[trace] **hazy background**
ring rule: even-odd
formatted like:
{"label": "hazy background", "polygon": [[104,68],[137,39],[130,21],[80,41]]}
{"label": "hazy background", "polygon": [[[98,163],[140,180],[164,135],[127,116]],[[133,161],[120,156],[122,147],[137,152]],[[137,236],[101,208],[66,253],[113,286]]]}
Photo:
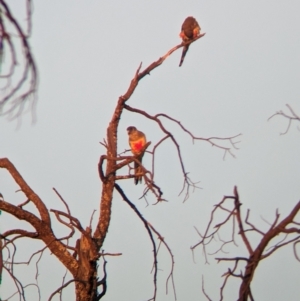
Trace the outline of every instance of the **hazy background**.
{"label": "hazy background", "polygon": [[[132,179],[120,182],[131,201],[140,209],[143,215],[163,236],[173,251],[175,262],[174,275],[178,300],[206,300],[201,291],[201,281],[204,274],[206,292],[215,300],[219,300],[219,288],[223,280],[221,276],[231,265],[227,263],[217,264],[211,255],[209,265],[205,263],[201,248],[195,250],[195,263],[189,247],[199,241],[194,225],[203,233],[213,206],[225,195],[231,195],[235,184],[239,187],[244,217],[247,208],[251,208],[251,221],[265,231],[270,227],[261,217],[272,223],[277,207],[283,218],[300,199],[300,133],[294,123],[287,135],[279,136],[286,129],[287,121],[279,117],[266,121],[269,117],[289,104],[300,114],[300,50],[299,1],[185,1],[158,0],[98,1],[50,0],[34,2],[33,33],[30,41],[39,71],[40,81],[36,111],[37,121],[33,124],[30,112],[22,117],[22,125],[17,129],[17,121],[9,122],[4,118],[0,118],[0,157],[8,157],[15,165],[29,185],[43,200],[49,208],[63,209],[62,204],[52,190],[54,186],[69,203],[73,216],[79,218],[84,227],[88,226],[93,210],[97,210],[94,221],[98,218],[101,185],[97,171],[98,158],[105,151],[99,143],[105,138],[107,126],[119,96],[125,93],[140,63],[145,67],[163,55],[171,48],[180,43],[179,34],[183,20],[190,15],[196,18],[206,36],[192,45],[181,68],[178,67],[181,49],[168,58],[162,65],[141,81],[128,104],[153,114],[165,113],[179,120],[197,136],[206,137],[213,136],[226,137],[241,133],[235,159],[229,156],[223,161],[223,151],[203,142],[195,143],[175,125],[165,123],[180,142],[186,168],[194,181],[200,181],[201,190],[196,190],[183,205],[183,196],[179,196],[183,181],[176,150],[169,140],[162,146],[157,153],[156,180],[168,201],[154,206],[154,198],[149,196],[149,206],[140,198],[144,185],[135,186]],[[152,266],[152,247],[143,224],[116,193],[113,200],[112,219],[103,250],[113,253],[121,252],[123,256],[107,258],[108,290],[103,300],[141,301],[150,299],[153,293]],[[291,245],[263,261],[258,267],[252,287],[255,300],[297,300],[299,295],[299,263],[294,257]],[[64,267],[47,250],[40,264],[38,283],[41,287],[41,300],[48,300],[50,294],[61,285]],[[133,125],[144,132],[153,145],[163,136],[156,124],[137,115],[125,112],[120,122],[118,148],[120,152],[128,148],[126,127]],[[161,247],[158,258],[158,300],[175,300],[171,289],[165,295],[165,282],[170,270],[170,259],[165,249]],[[6,171],[0,169],[0,190],[6,200],[16,205],[25,200]],[[24,240],[18,259],[28,260],[30,252],[44,246]],[[5,272],[0,295],[3,300],[16,290]],[[1,213],[1,231],[25,225]],[[34,282],[35,272],[34,268],[17,267],[25,284]],[[216,256],[246,256],[245,246],[239,241],[239,248],[228,246],[225,250],[231,253]],[[225,291],[227,300],[236,300],[239,282],[232,280]],[[25,15],[19,0],[8,1],[17,15],[24,19]],[[74,300],[73,286],[64,291],[64,300]],[[28,291],[29,300],[37,300],[37,289],[32,286]],[[145,156],[145,166],[150,168],[150,157]],[[64,229],[58,233],[59,238],[69,232]],[[253,235],[253,248],[259,237]]]}

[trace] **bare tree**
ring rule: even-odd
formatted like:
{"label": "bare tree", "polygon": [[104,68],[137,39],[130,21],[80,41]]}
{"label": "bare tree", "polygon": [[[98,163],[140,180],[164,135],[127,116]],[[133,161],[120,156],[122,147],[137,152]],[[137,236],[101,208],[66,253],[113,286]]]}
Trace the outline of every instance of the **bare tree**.
{"label": "bare tree", "polygon": [[[190,248],[194,251],[197,248],[202,247],[206,262],[208,262],[208,249],[213,241],[218,241],[219,245],[215,251],[210,251],[210,254],[224,253],[225,246],[232,244],[237,245],[238,240],[242,242],[247,251],[247,256],[223,257],[216,257],[217,262],[232,262],[231,267],[222,275],[224,278],[223,283],[220,288],[220,296],[219,300],[224,300],[224,291],[228,283],[231,278],[240,279],[240,284],[237,301],[255,300],[251,290],[251,285],[254,278],[254,274],[260,262],[272,255],[276,251],[288,245],[293,245],[294,254],[296,259],[300,262],[300,257],[296,250],[296,246],[300,243],[300,224],[299,220],[300,210],[300,200],[287,216],[280,220],[280,215],[277,209],[273,222],[269,224],[269,230],[263,231],[250,221],[250,209],[247,210],[244,218],[241,209],[241,205],[240,198],[236,187],[234,187],[234,191],[232,196],[224,196],[222,200],[218,203],[212,211],[209,222],[203,234],[197,229],[196,230],[201,238],[199,242]],[[255,246],[250,237],[253,233],[259,237],[259,241]],[[224,238],[220,232],[225,229],[227,233],[231,233],[230,238]],[[212,300],[204,289],[204,279],[202,285],[202,291],[208,300]]]}
{"label": "bare tree", "polygon": [[[49,249],[59,260],[71,275],[72,279],[64,283],[50,295],[49,300],[70,284],[75,284],[76,301],[100,300],[106,292],[106,265],[105,256],[121,254],[108,254],[103,252],[103,246],[111,220],[111,209],[114,190],[118,192],[121,198],[125,201],[141,220],[145,227],[153,246],[153,296],[148,300],[156,300],[157,288],[157,255],[161,243],[166,247],[172,260],[172,267],[167,282],[171,281],[176,296],[173,275],[174,262],[172,252],[162,236],[149,221],[147,221],[129,199],[119,183],[122,180],[131,179],[135,177],[131,172],[130,164],[134,162],[141,167],[141,175],[144,179],[145,189],[142,198],[151,193],[155,198],[157,203],[164,200],[162,189],[155,181],[155,152],[167,139],[171,140],[177,152],[183,180],[183,186],[181,192],[185,201],[188,197],[191,189],[197,188],[197,184],[191,180],[185,167],[179,143],[173,133],[167,130],[164,124],[165,120],[173,122],[193,140],[204,141],[224,151],[224,155],[228,154],[232,155],[237,143],[236,139],[239,135],[224,138],[218,137],[198,137],[183,126],[181,122],[166,114],[151,115],[145,111],[129,106],[127,102],[137,87],[139,81],[164,62],[166,58],[178,49],[191,44],[205,35],[201,34],[195,38],[174,47],[163,56],[141,71],[143,65],[139,66],[127,90],[118,100],[107,128],[107,135],[102,144],[106,149],[106,153],[101,156],[98,165],[99,175],[102,185],[102,192],[99,206],[100,208],[96,226],[93,230],[91,225],[83,226],[78,218],[73,216],[68,204],[56,190],[54,191],[66,207],[64,211],[47,208],[46,204],[34,191],[23,178],[15,166],[6,158],[0,159],[0,167],[6,169],[24,195],[24,203],[15,206],[13,200],[1,199],[0,204],[1,210],[17,219],[25,221],[33,227],[33,231],[13,228],[1,234],[3,259],[2,263],[3,273],[7,273],[15,284],[21,300],[25,300],[26,287],[20,282],[13,268],[17,263],[15,259],[15,253],[21,250],[16,245],[23,237],[44,242],[44,247],[32,254],[26,264],[30,263],[33,257],[37,255],[42,256],[45,249]],[[155,142],[150,150],[151,141],[147,143],[142,149],[152,156],[152,166],[149,171],[142,165],[137,156],[127,155],[118,151],[118,133],[119,121],[124,110],[140,115],[154,122],[161,130],[164,136],[160,141]],[[58,222],[69,229],[69,235],[62,237],[57,237],[54,233],[50,212],[54,214]],[[36,77],[36,70],[25,35],[19,31],[20,36],[24,44],[29,61],[25,68],[27,74],[32,69],[32,74]],[[0,0],[1,4],[5,10],[6,17],[18,28],[5,2]],[[7,112],[12,112],[20,104],[19,100],[25,100],[29,94],[27,93],[17,100]],[[98,266],[101,262],[101,258],[103,278],[99,279]],[[24,209],[29,205],[34,205],[35,211]],[[34,92],[37,83],[34,79],[32,88],[30,93]],[[4,41],[9,42],[9,37],[6,33]],[[158,246],[155,237],[160,241]],[[12,54],[15,50],[11,45]],[[71,242],[75,237],[76,243]],[[1,105],[8,101],[4,100]]]}
{"label": "bare tree", "polygon": [[38,82],[38,73],[29,42],[31,34],[32,6],[32,0],[26,0],[20,1],[19,6],[23,5],[25,13],[25,21],[21,22],[16,17],[13,11],[5,0],[0,0],[0,83],[1,94],[0,101],[0,115],[7,115],[11,118],[18,117],[23,112],[26,103],[31,104],[30,109],[35,105]]}

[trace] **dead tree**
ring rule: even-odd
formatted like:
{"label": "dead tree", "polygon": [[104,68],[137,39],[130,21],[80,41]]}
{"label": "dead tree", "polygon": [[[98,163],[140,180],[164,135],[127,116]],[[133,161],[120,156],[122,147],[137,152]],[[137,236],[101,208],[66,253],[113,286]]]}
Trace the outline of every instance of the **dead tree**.
{"label": "dead tree", "polygon": [[6,115],[11,118],[18,117],[26,107],[26,103],[30,104],[33,109],[36,99],[36,92],[38,84],[38,74],[36,65],[29,42],[31,34],[32,4],[32,0],[24,0],[17,5],[23,5],[24,9],[25,21],[23,25],[15,16],[13,11],[8,4],[10,1],[0,0],[0,87],[1,91],[0,104],[0,115]]}
{"label": "dead tree", "polygon": [[[8,273],[14,281],[19,283],[11,268],[15,263],[9,255],[17,240],[25,237],[31,239],[43,241],[45,247],[34,254],[42,254],[44,249],[48,248],[60,261],[66,268],[73,278],[54,291],[49,300],[71,283],[75,285],[76,301],[93,301],[100,300],[106,291],[106,279],[105,260],[103,266],[103,279],[98,279],[98,267],[101,259],[108,255],[120,255],[103,253],[103,246],[111,220],[111,208],[113,200],[113,194],[115,190],[137,215],[144,225],[151,241],[153,246],[153,263],[154,267],[153,278],[153,296],[148,300],[156,300],[157,282],[157,253],[159,248],[156,244],[155,236],[167,247],[172,259],[172,269],[167,281],[171,279],[173,284],[173,256],[171,250],[157,230],[147,221],[128,198],[119,183],[122,179],[131,179],[135,176],[130,174],[130,163],[135,162],[140,164],[145,185],[145,189],[142,198],[151,193],[155,198],[156,203],[164,200],[162,189],[155,181],[154,166],[155,150],[162,145],[167,139],[171,140],[178,154],[178,161],[181,167],[183,182],[182,192],[185,200],[188,198],[190,190],[198,186],[190,179],[184,165],[179,143],[174,134],[167,130],[164,124],[164,119],[178,124],[179,128],[185,132],[194,140],[204,141],[223,150],[225,155],[228,153],[232,155],[237,143],[235,139],[240,135],[224,138],[213,137],[205,138],[195,136],[181,124],[181,122],[165,114],[152,115],[140,109],[129,106],[128,101],[142,79],[152,71],[163,63],[166,58],[176,50],[188,44],[182,43],[173,48],[160,58],[141,71],[142,63],[138,68],[125,94],[119,97],[107,129],[106,138],[102,144],[107,152],[101,156],[98,165],[99,175],[102,185],[102,192],[99,207],[99,214],[95,230],[90,226],[82,226],[78,218],[74,217],[66,201],[55,191],[65,206],[65,211],[48,209],[46,205],[22,177],[16,167],[6,158],[0,159],[0,167],[6,169],[14,180],[25,197],[24,203],[15,206],[13,200],[0,199],[0,210],[30,224],[35,229],[31,232],[20,229],[11,229],[1,234],[2,242],[2,252],[6,252],[7,256],[3,258],[3,273]],[[164,135],[162,139],[152,144],[153,149],[149,150],[150,142],[146,144],[145,149],[152,157],[152,169],[148,170],[142,165],[135,156],[118,152],[118,128],[121,115],[126,112],[139,114],[146,118],[152,120],[161,130]],[[64,237],[57,237],[53,232],[50,211],[54,214],[58,222],[70,229],[70,234]],[[25,299],[25,288],[20,283],[18,287],[20,298]],[[38,214],[25,210],[27,204],[33,204],[37,210]],[[204,36],[203,33],[188,43],[192,43]],[[77,243],[72,246],[70,242],[72,238],[77,238]],[[101,292],[97,291],[101,287]]]}
{"label": "dead tree", "polygon": [[[300,224],[299,220],[300,214],[300,200],[286,217],[280,220],[280,215],[277,209],[274,220],[267,231],[262,231],[250,221],[250,209],[246,211],[245,217],[243,217],[241,208],[242,204],[236,187],[234,187],[234,192],[232,196],[224,196],[222,200],[215,207],[212,211],[208,225],[203,234],[196,229],[201,239],[198,243],[191,247],[193,253],[196,248],[202,247],[205,257],[206,262],[208,262],[208,249],[213,240],[219,241],[220,245],[216,250],[210,253],[215,255],[224,251],[224,247],[229,244],[233,244],[237,246],[236,240],[242,241],[247,251],[247,256],[227,257],[216,257],[217,262],[232,262],[232,266],[223,274],[224,280],[220,290],[220,300],[224,300],[224,291],[227,284],[231,278],[240,279],[240,285],[238,293],[238,301],[256,300],[252,294],[251,289],[251,284],[256,270],[260,262],[272,255],[276,251],[288,245],[293,245],[294,254],[296,259],[300,262],[300,258],[296,251],[296,247],[300,242]],[[254,233],[260,237],[258,244],[254,247],[249,236]],[[231,234],[229,239],[222,238],[221,230],[231,230]],[[209,295],[205,290],[203,280],[202,285],[202,291],[208,300],[212,300]],[[226,214],[221,221],[217,220],[221,213]]]}

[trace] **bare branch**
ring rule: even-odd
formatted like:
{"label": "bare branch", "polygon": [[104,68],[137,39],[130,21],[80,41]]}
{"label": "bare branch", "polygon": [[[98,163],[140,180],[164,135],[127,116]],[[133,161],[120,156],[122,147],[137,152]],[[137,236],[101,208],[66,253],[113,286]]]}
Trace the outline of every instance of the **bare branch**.
{"label": "bare branch", "polygon": [[[107,281],[107,276],[106,267],[107,261],[104,258],[104,260],[103,269],[104,276],[103,277],[100,281],[97,282],[97,286],[102,286],[102,292],[98,295],[96,300],[98,301],[99,300],[105,295],[107,288],[107,284],[106,279]],[[105,258],[104,257],[104,253],[100,254]]]}
{"label": "bare branch", "polygon": [[240,231],[239,234],[241,235],[245,245],[246,246],[249,253],[251,255],[253,254],[253,250],[247,237],[244,230],[241,216],[240,207],[242,205],[239,200],[239,197],[236,185],[234,188],[235,204],[236,216],[238,223]]}
{"label": "bare branch", "polygon": [[[12,215],[21,220],[24,220],[33,226],[38,234],[37,237],[44,241],[46,245],[60,260],[69,270],[74,276],[77,272],[78,264],[71,254],[66,250],[66,246],[56,239],[51,227],[51,223],[49,214],[48,210],[45,205],[36,193],[32,190],[19,173],[11,162],[7,158],[0,159],[0,168],[6,168],[24,193],[36,206],[41,216],[41,219],[35,215],[19,207],[6,202],[4,200],[0,200],[0,209]],[[29,234],[24,232],[20,237],[24,234]]]}
{"label": "bare branch", "polygon": [[87,283],[87,282],[80,280],[74,279],[72,279],[70,280],[63,285],[61,286],[56,290],[52,293],[48,299],[48,301],[51,301],[55,294],[59,293],[62,289],[66,287],[70,284],[74,282]]}
{"label": "bare branch", "polygon": [[[225,151],[224,156],[225,156],[227,152],[234,157],[232,152],[232,148],[237,149],[236,144],[239,142],[234,142],[234,139],[240,136],[241,134],[234,136],[225,138],[215,137],[206,138],[196,137],[181,124],[181,122],[165,114],[159,113],[161,114],[151,115],[146,112],[130,106],[124,103],[124,108],[129,111],[142,115],[151,120],[155,121],[159,126],[162,131],[165,135],[154,147],[152,151],[153,158],[152,169],[154,171],[154,156],[156,148],[164,141],[168,138],[170,138],[175,146],[176,147],[179,160],[184,179],[183,187],[179,195],[186,190],[184,201],[188,200],[190,189],[200,188],[189,178],[188,173],[185,169],[183,161],[182,152],[181,154],[180,146],[176,139],[172,133],[166,129],[163,123],[160,119],[160,117],[166,118],[176,123],[180,126],[182,130],[189,134],[193,141],[196,140],[200,140],[208,142],[213,146],[217,147]],[[215,141],[226,141],[230,143],[230,147],[223,146]]]}
{"label": "bare branch", "polygon": [[252,230],[257,232],[263,236],[266,234],[255,227],[255,225],[249,221],[250,211],[248,208],[246,218],[245,221],[245,223],[249,225],[250,227],[251,225],[251,229],[249,230],[245,230],[245,232],[248,231]]}
{"label": "bare branch", "polygon": [[43,221],[49,225],[50,226],[51,225],[50,218],[47,208],[39,197],[29,186],[25,181],[12,163],[6,158],[0,158],[0,168],[5,168],[11,175],[22,191],[26,196],[26,197],[32,201],[38,210]]}
{"label": "bare branch", "polygon": [[[12,118],[20,116],[28,99],[32,99],[32,106],[34,107],[36,98],[36,94],[38,83],[38,74],[36,64],[31,51],[29,43],[29,39],[31,32],[31,0],[26,0],[27,33],[23,31],[20,24],[13,14],[5,0],[0,0],[0,9],[1,13],[0,22],[0,37],[2,45],[2,53],[6,49],[5,44],[7,44],[10,54],[10,62],[8,59],[8,65],[10,65],[7,73],[0,76],[7,81],[2,90],[2,96],[0,99],[0,115],[10,115]],[[20,59],[23,70],[20,77],[16,71],[16,67]],[[11,34],[7,32],[5,23],[9,25],[13,29],[16,34]],[[10,108],[6,109],[6,104],[10,104]],[[20,41],[20,46],[17,45]]]}
{"label": "bare branch", "polygon": [[[300,116],[296,114],[296,113],[289,104],[286,104],[287,108],[289,109],[289,113],[285,113],[285,112],[281,110],[275,113],[270,117],[269,116],[268,121],[274,117],[277,116],[281,116],[287,119],[288,120],[288,124],[286,129],[284,132],[280,133],[280,135],[284,135],[288,132],[293,121],[297,121],[300,122]],[[299,130],[299,127],[298,128]]]}
{"label": "bare branch", "polygon": [[227,152],[233,157],[235,157],[232,151],[231,147],[226,147],[214,141],[228,141],[232,147],[234,149],[238,150],[238,148],[236,145],[240,142],[234,142],[234,139],[242,135],[240,134],[234,136],[228,137],[221,138],[223,137],[208,137],[210,138],[197,137],[184,127],[181,122],[165,114],[160,113],[155,116],[158,117],[164,117],[178,124],[182,130],[188,134],[192,139],[193,144],[195,140],[200,140],[205,141],[211,144],[211,145],[224,150],[224,156],[225,156]]}
{"label": "bare branch", "polygon": [[[276,250],[293,243],[295,257],[299,259],[296,252],[296,245],[300,240],[300,235],[295,236],[295,234],[300,234],[300,229],[296,227],[289,227],[289,225],[298,225],[294,219],[300,210],[300,201],[284,219],[278,223],[279,217],[278,209],[276,215],[272,224],[268,223],[270,226],[269,230],[265,233],[259,230],[254,224],[249,221],[250,211],[249,209],[244,222],[240,211],[241,205],[238,192],[236,187],[234,187],[234,196],[224,196],[221,202],[212,210],[210,219],[203,236],[197,229],[197,231],[201,238],[199,242],[191,248],[193,250],[198,246],[202,245],[205,257],[207,263],[207,255],[206,247],[217,234],[222,245],[217,252],[211,254],[215,254],[219,251],[223,251],[222,248],[227,244],[234,241],[234,235],[239,234],[249,253],[248,258],[239,256],[235,257],[219,257],[215,258],[218,262],[223,261],[229,261],[234,263],[234,267],[223,274],[224,278],[223,284],[220,288],[220,300],[224,300],[224,289],[230,277],[239,278],[241,281],[238,301],[254,300],[251,290],[251,284],[254,274],[259,262],[273,254]],[[231,221],[237,220],[238,226],[238,233],[234,229],[234,221],[233,223],[232,240],[222,240],[219,236],[219,230],[227,225]],[[246,235],[246,231],[255,231],[261,235],[261,239],[255,248],[250,245],[250,241]],[[216,213],[221,210],[228,214],[225,219],[213,226],[217,217]],[[270,245],[271,241],[277,238],[281,234],[285,235],[281,241],[277,241],[268,251],[267,246]],[[225,201],[234,200],[233,209],[230,210],[225,207]],[[244,272],[236,273],[238,266],[240,262],[245,264],[243,265]],[[251,229],[245,229],[245,225],[249,225]],[[293,236],[286,240],[289,235]]]}
{"label": "bare branch", "polygon": [[[67,203],[63,198],[59,192],[54,188],[53,189],[54,191],[58,196],[65,206],[67,210],[69,216],[71,216],[71,212],[69,207]],[[71,223],[71,220],[70,221]]]}
{"label": "bare branch", "polygon": [[270,252],[266,253],[263,255],[262,255],[261,259],[264,259],[270,256],[271,255],[277,250],[282,247],[287,245],[291,243],[299,240],[300,238],[300,236],[298,236],[288,241],[283,243],[279,243],[274,246],[272,246],[272,250]]}
{"label": "bare branch", "polygon": [[102,251],[101,256],[120,256],[124,254],[120,253],[103,253]]}
{"label": "bare branch", "polygon": [[11,229],[13,230],[9,230],[1,234],[0,233],[0,237],[5,238],[6,238],[11,235],[14,235],[19,234],[20,236],[27,237],[36,238],[38,237],[38,233],[36,232],[29,232],[25,230],[21,229]]}
{"label": "bare branch", "polygon": [[202,274],[202,291],[203,293],[207,299],[207,300],[212,301],[212,299],[210,299],[210,298],[206,292],[205,293],[204,282],[204,278]]}
{"label": "bare branch", "polygon": [[300,240],[297,240],[299,241],[294,242],[293,246],[293,250],[295,257],[298,261],[300,261],[300,257],[298,256],[296,248],[297,246],[300,242]]}
{"label": "bare branch", "polygon": [[165,243],[164,237],[162,237],[160,233],[148,222],[148,224],[152,230],[158,237],[163,244],[164,244],[168,251],[170,255],[171,259],[171,270],[168,277],[167,276],[166,287],[166,292],[168,295],[168,283],[171,278],[173,290],[175,298],[175,300],[177,300],[175,287],[174,280],[174,267],[175,265],[174,256],[170,248],[166,242]]}
{"label": "bare branch", "polygon": [[144,224],[150,238],[151,242],[153,246],[154,266],[154,273],[153,277],[154,289],[154,293],[152,299],[149,300],[156,300],[157,288],[157,250],[155,242],[151,231],[150,226],[148,222],[142,215],[136,207],[127,197],[120,186],[116,183],[115,184],[115,189],[118,191],[122,198],[132,209],[142,221]]}

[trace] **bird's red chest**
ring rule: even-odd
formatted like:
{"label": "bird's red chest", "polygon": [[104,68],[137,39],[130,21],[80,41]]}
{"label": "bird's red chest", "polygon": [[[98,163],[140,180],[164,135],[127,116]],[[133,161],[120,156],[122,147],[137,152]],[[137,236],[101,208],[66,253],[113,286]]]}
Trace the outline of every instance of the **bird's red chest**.
{"label": "bird's red chest", "polygon": [[134,142],[133,145],[133,150],[136,151],[140,151],[143,147],[144,146],[143,141],[137,141],[139,142]]}

